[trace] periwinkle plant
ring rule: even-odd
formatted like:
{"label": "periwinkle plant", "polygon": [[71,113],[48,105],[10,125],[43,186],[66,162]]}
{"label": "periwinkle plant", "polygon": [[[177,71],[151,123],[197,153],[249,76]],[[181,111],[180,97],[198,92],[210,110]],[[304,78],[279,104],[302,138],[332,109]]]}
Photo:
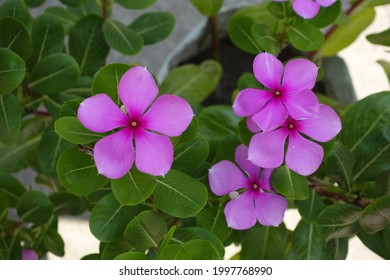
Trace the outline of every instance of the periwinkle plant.
{"label": "periwinkle plant", "polygon": [[[135,55],[146,44],[156,43],[168,37],[174,27],[174,16],[165,12],[147,13],[127,23],[109,17],[112,4],[128,9],[143,9],[157,2],[129,0],[84,1],[60,0],[66,7],[51,7],[33,20],[26,5],[33,7],[46,1],[5,0],[0,8],[0,259],[41,259],[49,252],[59,256],[64,256],[64,242],[58,231],[58,219],[63,215],[80,215],[88,211],[90,231],[101,243],[100,253],[85,258],[112,259],[168,259],[179,252],[182,259],[223,259],[226,245],[241,245],[236,259],[345,259],[348,251],[348,239],[356,235],[372,250],[384,258],[390,258],[390,220],[383,213],[390,212],[390,195],[388,185],[390,173],[390,92],[382,92],[345,106],[317,91],[315,84],[321,82],[323,57],[335,54],[354,40],[373,18],[375,1],[355,1],[343,12],[339,1],[260,1],[259,5],[243,7],[230,18],[227,27],[230,40],[240,49],[253,55],[253,73],[243,73],[236,90],[232,93],[232,104],[225,105],[203,102],[217,89],[221,76],[221,64],[216,60],[207,60],[199,65],[184,65],[173,69],[163,81],[157,81],[147,69],[148,65],[104,64],[110,47],[126,55]],[[210,21],[214,59],[220,58],[216,20],[223,0],[189,0]],[[50,189],[44,193],[22,185],[14,173],[27,167],[36,171],[36,181]],[[286,229],[283,220],[287,207],[297,208],[302,218],[295,230]],[[385,32],[368,37],[373,43],[388,44]],[[338,25],[338,16],[350,18],[345,25]],[[364,24],[355,24],[364,17]]]}

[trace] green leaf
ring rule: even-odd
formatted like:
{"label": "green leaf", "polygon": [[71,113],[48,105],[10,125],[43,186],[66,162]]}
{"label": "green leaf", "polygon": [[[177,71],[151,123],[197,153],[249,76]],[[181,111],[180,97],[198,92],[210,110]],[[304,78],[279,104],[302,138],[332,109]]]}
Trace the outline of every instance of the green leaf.
{"label": "green leaf", "polygon": [[233,15],[228,22],[228,34],[230,38],[235,45],[242,50],[251,54],[256,54],[261,53],[262,49],[255,39],[253,38],[252,31],[252,26],[256,23],[253,19],[247,16],[243,15]]}
{"label": "green leaf", "polygon": [[353,180],[362,181],[375,180],[378,174],[383,171],[390,169],[390,103],[390,92],[384,92],[371,95],[355,103],[345,114],[342,119],[342,124],[343,128],[339,136],[339,141],[347,147],[354,156],[356,161],[353,172],[354,175]]}
{"label": "green leaf", "polygon": [[340,204],[336,205],[329,206],[322,211],[318,217],[316,221],[316,228],[321,235],[323,237],[328,240],[335,238],[349,237],[355,235],[360,229],[358,221],[361,211],[361,209],[353,205],[347,204]]}
{"label": "green leaf", "polygon": [[24,0],[25,4],[30,7],[37,7],[43,4],[46,0]]}
{"label": "green leaf", "polygon": [[145,254],[138,252],[128,252],[117,256],[117,257],[114,258],[114,260],[148,260],[148,258]]}
{"label": "green leaf", "polygon": [[232,233],[232,229],[228,227],[224,213],[223,208],[209,208],[205,209],[197,215],[197,226],[204,228],[215,234],[219,238],[223,241],[227,239],[230,235]]}
{"label": "green leaf", "polygon": [[124,73],[132,67],[128,65],[120,63],[114,63],[105,66],[97,72],[93,81],[92,86],[92,94],[104,93],[111,97],[112,100],[119,106],[121,102],[119,98],[117,90],[118,88],[119,82]]}
{"label": "green leaf", "polygon": [[165,235],[164,239],[161,242],[159,248],[159,253],[166,247],[168,246],[171,240],[176,229],[176,227],[174,224],[170,229]]}
{"label": "green leaf", "polygon": [[89,254],[82,257],[81,260],[101,260],[100,256],[101,255],[96,253],[94,254]]}
{"label": "green leaf", "polygon": [[241,90],[248,88],[252,88],[263,89],[263,87],[260,83],[255,77],[253,73],[248,72],[244,72],[240,77],[237,84],[238,89]]}
{"label": "green leaf", "polygon": [[313,18],[309,20],[307,20],[307,22],[316,26],[320,28],[325,27],[336,21],[336,20],[340,14],[341,10],[341,3],[342,2],[338,1],[332,5],[328,7],[322,7],[317,15]]}
{"label": "green leaf", "polygon": [[95,15],[90,15],[79,20],[69,34],[69,51],[79,64],[81,75],[89,75],[93,74],[103,65],[109,50],[109,48],[106,43],[102,29],[103,25],[103,20]]}
{"label": "green leaf", "polygon": [[22,184],[13,177],[7,174],[0,172],[0,190],[7,195],[8,206],[14,208],[15,208],[20,198],[26,191]]}
{"label": "green leaf", "polygon": [[253,25],[252,26],[252,30],[251,30],[253,38],[259,46],[261,48],[265,51],[275,55],[277,56],[279,53],[281,49],[280,44],[278,41],[276,36],[268,26],[260,24],[255,24]]}
{"label": "green leaf", "polygon": [[371,250],[385,259],[388,260],[390,259],[390,229],[385,229],[383,230],[373,234],[369,234],[364,231],[360,231],[358,234],[359,239]]}
{"label": "green leaf", "polygon": [[298,225],[294,231],[292,235],[291,247],[288,254],[288,259],[306,260],[321,259],[322,252],[324,245],[324,241],[314,228],[314,224],[305,222],[306,221],[301,221]]}
{"label": "green leaf", "polygon": [[190,64],[184,65],[176,68],[171,71],[160,87],[160,94],[171,94],[180,96],[188,101],[191,105],[198,104],[205,100],[216,88],[220,80],[222,73],[222,67],[218,62],[211,60],[207,60],[198,66]]}
{"label": "green leaf", "polygon": [[136,207],[125,206],[121,205],[115,198],[112,193],[102,198],[94,207],[91,212],[91,215],[89,221],[89,225],[91,233],[99,240],[103,242],[109,242],[113,241],[123,235],[123,233],[127,225],[133,218],[136,214]]}
{"label": "green leaf", "polygon": [[[55,17],[51,16],[47,14],[43,14],[34,20],[32,27],[32,39],[33,49],[31,57],[28,63],[29,67],[32,68],[37,64],[41,62],[43,58],[52,54],[61,53],[64,48],[64,30],[62,25],[60,21]],[[54,66],[55,64],[51,65]]]}
{"label": "green leaf", "polygon": [[284,196],[289,199],[302,200],[308,198],[309,192],[308,187],[308,183],[306,177],[300,175],[291,170],[284,165],[275,170],[272,176],[272,185],[278,192]]}
{"label": "green leaf", "polygon": [[61,0],[59,1],[66,5],[71,6],[75,6],[79,5],[82,1],[78,0]]}
{"label": "green leaf", "polygon": [[303,220],[309,223],[314,222],[318,216],[322,211],[325,207],[325,205],[323,201],[319,195],[318,195],[314,189],[310,189],[308,198],[305,200],[299,200],[295,201],[295,203],[301,216],[302,216]]}
{"label": "green leaf", "polygon": [[108,45],[112,48],[124,54],[129,55],[134,55],[140,52],[143,46],[143,39],[137,33],[132,30],[128,28],[118,21],[108,19],[104,21],[103,30],[104,37]]}
{"label": "green leaf", "polygon": [[376,180],[375,190],[376,190],[377,197],[386,196],[386,195],[390,195],[390,169],[379,174]]}
{"label": "green leaf", "polygon": [[1,83],[0,91],[0,95],[7,94],[11,92],[19,86],[23,80],[25,76],[25,68],[26,70],[25,64],[22,58],[12,51],[4,48],[0,48],[0,85]]}
{"label": "green leaf", "polygon": [[86,144],[90,143],[95,142],[105,136],[102,134],[98,134],[89,130],[83,126],[77,117],[62,117],[56,121],[54,125],[56,133],[61,137],[70,142],[74,144]]}
{"label": "green leaf", "polygon": [[377,200],[366,207],[363,211],[361,216],[359,220],[361,226],[367,233],[372,234],[384,229],[390,227],[390,194]]}
{"label": "green leaf", "polygon": [[99,175],[95,165],[91,156],[79,151],[77,147],[73,146],[66,149],[61,155],[58,161],[57,168],[57,172],[61,181],[67,189],[70,192],[79,196],[82,196],[99,189],[108,183],[108,179],[103,176]]}
{"label": "green leaf", "polygon": [[172,32],[174,28],[175,24],[175,19],[173,15],[169,13],[163,12],[156,12],[152,13],[147,13],[142,15],[134,20],[128,27],[135,32],[143,38],[144,44],[153,44],[161,41],[167,38]]}
{"label": "green leaf", "polygon": [[49,199],[42,193],[37,191],[27,191],[21,196],[17,205],[17,212],[20,218],[25,222],[30,222],[36,224],[44,224],[48,222],[53,212],[53,205]]}
{"label": "green leaf", "polygon": [[101,259],[104,260],[111,260],[115,258],[117,256],[124,253],[134,250],[134,247],[125,240],[121,238],[114,241],[107,243],[104,247],[101,255]]}
{"label": "green leaf", "polygon": [[[83,0],[78,3],[79,4],[73,5],[68,5],[67,9],[73,13],[80,17],[85,17],[91,15],[95,15],[101,18],[102,18],[102,2],[98,0]],[[111,1],[109,2],[108,3],[108,9],[110,9],[109,6]]]}
{"label": "green leaf", "polygon": [[8,94],[6,95],[0,95],[0,132],[1,130],[0,138],[0,142],[6,145],[10,145],[15,144],[20,135],[23,109],[18,100],[13,94]]}
{"label": "green leaf", "polygon": [[246,231],[246,235],[242,242],[242,249],[240,253],[240,259],[245,260],[267,260],[284,259],[284,253],[285,249],[288,239],[288,232],[284,225],[277,227],[268,227],[258,225]]}
{"label": "green leaf", "polygon": [[390,62],[389,62],[382,60],[378,60],[377,62],[381,65],[385,72],[390,83]]}
{"label": "green leaf", "polygon": [[58,192],[53,192],[49,197],[54,206],[54,213],[57,215],[79,215],[83,213],[86,207],[84,201],[79,197],[73,194],[64,191],[60,191]]}
{"label": "green leaf", "polygon": [[187,251],[189,255],[192,260],[216,260],[221,259],[219,256],[218,250],[216,248],[213,244],[213,243],[208,240],[191,240],[182,244],[183,248]]}
{"label": "green leaf", "polygon": [[32,50],[32,41],[30,36],[27,30],[24,26],[17,18],[7,16],[0,18],[0,48],[7,48],[14,52],[26,61],[30,57]]}
{"label": "green leaf", "polygon": [[348,252],[349,240],[348,238],[335,238],[337,239],[332,239],[326,242],[323,251],[322,259],[333,260],[345,260],[347,257]]}
{"label": "green leaf", "polygon": [[238,131],[237,132],[237,127],[241,119],[235,115],[231,107],[232,106],[220,105],[210,106],[203,109],[199,115],[200,129],[203,136],[208,140],[219,138],[224,138],[230,135],[236,135]]}
{"label": "green leaf", "polygon": [[316,27],[310,24],[304,23],[296,23],[288,27],[287,31],[287,35],[288,39],[292,45],[296,48],[300,50],[307,51],[312,51],[316,50],[320,48],[324,42],[324,38],[322,32]]}
{"label": "green leaf", "polygon": [[194,170],[200,167],[206,160],[208,156],[209,152],[209,145],[205,138],[199,134],[193,141],[175,146],[174,153],[174,160],[172,168],[183,171],[190,170]]}
{"label": "green leaf", "polygon": [[173,245],[168,245],[168,246],[161,250],[159,257],[160,260],[189,260],[191,259],[190,254],[185,248],[184,246],[177,244],[171,244]]}
{"label": "green leaf", "polygon": [[80,77],[80,71],[76,61],[69,54],[59,53],[50,55],[44,58],[36,65],[32,71],[31,76],[31,80],[29,86],[32,90],[40,94],[46,94],[48,95],[57,93],[72,87],[74,86]]}
{"label": "green leaf", "polygon": [[349,16],[349,20],[347,24],[338,26],[334,32],[329,36],[319,51],[320,54],[324,56],[330,56],[334,55],[344,48],[351,44],[358,37],[360,33],[370,25],[373,21],[375,17],[375,11],[372,7],[361,10],[357,10]]}
{"label": "green leaf", "polygon": [[7,217],[8,213],[8,199],[6,194],[0,187],[0,223]]}
{"label": "green leaf", "polygon": [[207,189],[202,183],[185,174],[175,170],[171,170],[165,177],[159,177],[157,180],[157,185],[154,194],[156,206],[166,213],[172,216],[182,218],[194,216],[201,211],[207,201]]}
{"label": "green leaf", "polygon": [[115,180],[111,180],[111,185],[113,193],[118,202],[124,205],[135,205],[144,201],[152,194],[155,189],[157,182],[154,176],[139,172],[136,168],[132,168],[128,173],[121,178]]}
{"label": "green leaf", "polygon": [[157,0],[115,0],[117,3],[126,8],[131,9],[143,9],[148,7],[154,4]]}
{"label": "green leaf", "polygon": [[199,123],[197,118],[195,117],[194,116],[189,126],[188,127],[180,136],[176,137],[171,137],[172,142],[173,142],[175,147],[179,145],[186,144],[189,142],[193,141],[198,135],[199,129]]}
{"label": "green leaf", "polygon": [[207,16],[216,16],[218,13],[223,4],[224,1],[222,0],[191,0],[191,2],[202,15]]}
{"label": "green leaf", "polygon": [[[72,99],[68,101],[64,102],[64,103],[61,107],[59,112],[59,116],[60,118],[67,117],[77,117],[77,113],[80,103],[85,99],[79,98],[75,98],[77,99]],[[61,123],[60,121],[59,123]]]}
{"label": "green leaf", "polygon": [[390,46],[390,29],[388,29],[386,30],[375,34],[371,34],[366,37],[368,41],[369,41],[374,44],[377,44],[385,46]]}
{"label": "green leaf", "polygon": [[150,210],[141,213],[134,218],[127,226],[123,235],[125,239],[139,251],[144,251],[150,248],[157,248],[159,243],[163,238],[167,230],[167,226],[163,218],[158,214]]}
{"label": "green leaf", "polygon": [[248,129],[247,124],[247,118],[243,118],[239,123],[238,128],[240,140],[244,145],[249,146],[250,141],[254,134]]}
{"label": "green leaf", "polygon": [[65,34],[68,34],[70,30],[75,24],[79,19],[79,17],[74,13],[68,10],[61,7],[54,7],[54,6],[46,9],[44,13],[56,18],[62,24],[64,31]]}
{"label": "green leaf", "polygon": [[53,126],[50,126],[43,135],[38,147],[38,162],[41,169],[43,173],[50,175],[56,175],[57,173],[56,169],[58,160],[61,154],[66,148],[70,146],[70,144],[59,137],[57,133],[54,132]]}
{"label": "green leaf", "polygon": [[279,2],[270,2],[267,7],[267,10],[275,17],[279,19],[283,19],[289,16],[291,16],[292,12],[292,10],[290,4],[291,3]]}
{"label": "green leaf", "polygon": [[64,248],[65,246],[64,242],[62,238],[58,233],[56,230],[51,229],[44,233],[43,238],[43,242],[47,250],[57,256],[62,257],[64,256],[65,252]]}
{"label": "green leaf", "polygon": [[26,28],[30,27],[33,20],[26,5],[25,4],[22,0],[7,0],[1,5],[0,6],[0,17],[6,16],[10,16],[15,18],[22,22]]}

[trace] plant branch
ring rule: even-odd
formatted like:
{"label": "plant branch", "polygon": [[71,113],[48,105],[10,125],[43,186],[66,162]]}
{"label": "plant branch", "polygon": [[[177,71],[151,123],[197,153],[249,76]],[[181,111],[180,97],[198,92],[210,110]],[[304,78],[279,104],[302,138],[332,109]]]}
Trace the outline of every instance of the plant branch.
{"label": "plant branch", "polygon": [[218,30],[217,17],[215,16],[210,16],[208,19],[210,26],[211,35],[212,39],[212,46],[213,56],[218,62],[220,59],[220,53],[218,37]]}
{"label": "plant branch", "polygon": [[101,0],[102,12],[102,16],[104,20],[107,18],[108,14],[107,4],[107,0]]}

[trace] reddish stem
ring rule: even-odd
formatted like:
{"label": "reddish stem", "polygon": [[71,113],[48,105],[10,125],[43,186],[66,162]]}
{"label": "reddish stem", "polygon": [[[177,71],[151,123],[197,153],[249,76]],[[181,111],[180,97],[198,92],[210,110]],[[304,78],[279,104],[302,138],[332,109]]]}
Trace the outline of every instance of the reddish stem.
{"label": "reddish stem", "polygon": [[218,38],[218,32],[217,17],[215,16],[210,16],[209,18],[209,22],[211,31],[212,41],[212,45],[213,57],[217,60],[219,61],[220,59],[219,43]]}

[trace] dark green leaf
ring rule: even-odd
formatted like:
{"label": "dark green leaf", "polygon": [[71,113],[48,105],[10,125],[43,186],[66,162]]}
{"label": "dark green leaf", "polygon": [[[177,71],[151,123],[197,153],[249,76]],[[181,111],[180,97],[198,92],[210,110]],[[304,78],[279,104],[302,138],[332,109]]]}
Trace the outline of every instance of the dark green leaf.
{"label": "dark green leaf", "polygon": [[275,17],[279,19],[283,19],[291,15],[292,11],[291,8],[290,3],[282,2],[270,2],[267,7],[267,10]]}
{"label": "dark green leaf", "polygon": [[209,147],[208,143],[204,138],[204,137],[199,134],[193,141],[183,144],[175,146],[174,153],[174,160],[172,168],[184,171],[189,170],[193,170],[199,168],[206,160],[208,156],[209,151]]}
{"label": "dark green leaf", "polygon": [[326,242],[323,250],[323,254],[322,259],[333,260],[345,260],[348,254],[349,240],[348,238],[335,238],[337,239],[332,239]]}
{"label": "dark green leaf", "polygon": [[115,258],[117,256],[124,253],[134,250],[134,246],[130,245],[127,241],[121,238],[120,238],[105,245],[102,252],[101,257],[102,260],[111,260]]}
{"label": "dark green leaf", "polygon": [[64,249],[65,245],[63,240],[61,236],[59,235],[57,231],[53,230],[49,230],[43,234],[43,242],[47,250],[49,251],[55,255],[60,257],[64,256],[65,253]]}
{"label": "dark green leaf", "polygon": [[367,36],[367,40],[374,44],[377,44],[385,46],[390,46],[390,29],[388,29],[386,30],[375,34],[371,34]]}
{"label": "dark green leaf", "polygon": [[327,240],[335,238],[349,237],[355,235],[360,229],[358,221],[361,211],[361,209],[353,205],[347,204],[341,204],[329,206],[322,211],[318,217],[316,221],[316,227],[319,233]]}
{"label": "dark green leaf", "polygon": [[62,117],[56,121],[54,125],[55,127],[55,131],[59,136],[72,143],[77,144],[87,144],[96,141],[100,139],[105,135],[101,134],[98,134],[89,130],[82,125],[77,117]]}
{"label": "dark green leaf", "polygon": [[32,18],[27,7],[23,1],[24,0],[7,0],[1,5],[0,6],[0,17],[6,16],[10,16],[15,18],[17,19],[24,24],[26,28],[30,27],[32,22]]}
{"label": "dark green leaf", "polygon": [[4,48],[0,48],[0,85],[1,83],[0,91],[0,95],[7,94],[11,92],[19,86],[23,80],[25,75],[25,68],[26,70],[25,64],[22,58],[12,51]]}
{"label": "dark green leaf", "polygon": [[121,205],[115,198],[113,194],[109,194],[101,199],[94,207],[91,212],[91,215],[89,221],[89,226],[92,234],[98,239],[103,242],[109,242],[113,241],[122,235],[127,225],[133,218],[136,214],[136,207],[125,206]]}
{"label": "dark green leaf", "polygon": [[160,253],[164,248],[168,246],[171,240],[176,229],[176,227],[174,224],[170,229],[165,235],[163,240],[161,242],[159,248],[160,252],[159,250]]}
{"label": "dark green leaf", "polygon": [[62,24],[65,34],[68,34],[70,30],[79,19],[79,17],[74,13],[68,10],[61,7],[50,7],[45,10],[45,14],[47,14],[51,16],[56,18]]}
{"label": "dark green leaf", "polygon": [[153,192],[155,189],[157,181],[154,176],[139,172],[136,168],[132,168],[129,172],[120,179],[112,180],[111,183],[113,193],[118,202],[124,205],[135,205],[146,200]]}
{"label": "dark green leaf", "polygon": [[79,20],[70,32],[69,37],[69,52],[77,61],[80,67],[80,71],[82,75],[89,75],[95,73],[103,64],[109,51],[109,48],[105,42],[102,30],[103,24],[103,20],[95,15],[89,15]]}
{"label": "dark green leaf", "polygon": [[[72,97],[72,99],[82,97],[86,98],[91,96],[92,94],[91,88],[92,86],[92,77],[86,76],[84,76],[79,79],[73,87],[66,90],[60,93],[60,94]],[[67,99],[65,100],[71,100],[69,99],[71,98]]]}
{"label": "dark green leaf", "polygon": [[307,22],[316,26],[320,28],[325,27],[336,21],[336,20],[340,14],[341,10],[341,1],[338,1],[329,7],[322,7],[317,15],[313,18],[309,20],[307,20]]}
{"label": "dark green leaf", "polygon": [[316,27],[310,24],[304,23],[296,23],[290,26],[287,31],[287,36],[291,44],[296,48],[300,50],[307,51],[313,51],[319,49],[324,42],[324,38],[322,32]]}
{"label": "dark green leaf", "polygon": [[252,34],[253,38],[259,46],[261,48],[265,51],[275,55],[277,56],[281,50],[280,45],[278,41],[276,36],[268,26],[260,24],[255,24],[253,25],[252,26]]}
{"label": "dark green leaf", "polygon": [[390,83],[390,62],[382,60],[378,60],[377,62],[381,65],[385,72]]}
{"label": "dark green leaf", "polygon": [[94,253],[96,254],[89,254],[82,257],[81,260],[101,260],[100,254]]}
{"label": "dark green leaf", "polygon": [[177,244],[173,244],[171,245],[170,245],[161,250],[159,257],[160,260],[189,260],[191,259],[190,254],[184,247],[184,246]]}
{"label": "dark green leaf", "polygon": [[155,3],[158,0],[115,0],[116,2],[126,8],[131,9],[143,9],[148,7]]}
{"label": "dark green leaf", "polygon": [[199,128],[199,123],[197,118],[195,117],[194,117],[191,122],[187,129],[183,132],[180,136],[171,138],[171,139],[175,146],[185,144],[195,139],[195,138],[198,134]]}
{"label": "dark green leaf", "polygon": [[64,103],[61,107],[59,112],[59,116],[60,118],[65,117],[77,117],[77,113],[80,103],[84,100],[81,98],[76,98],[78,99],[74,99],[64,102]]}
{"label": "dark green leaf", "polygon": [[6,145],[10,145],[15,144],[19,137],[21,128],[22,118],[23,109],[18,100],[13,94],[8,94],[6,95],[0,95],[0,129],[1,133],[0,136],[0,142]]}
{"label": "dark green leaf", "polygon": [[260,83],[255,77],[253,73],[248,72],[244,72],[240,77],[237,84],[238,89],[241,90],[248,88],[254,88],[263,89],[263,87]]}
{"label": "dark green leaf", "polygon": [[79,197],[70,193],[61,191],[59,192],[53,192],[49,197],[54,206],[54,213],[58,215],[79,215],[83,213],[85,209],[85,205],[84,200]]}
{"label": "dark green leaf", "polygon": [[0,187],[0,224],[3,220],[3,219],[7,217],[8,211],[8,200],[7,195]]}
{"label": "dark green leaf", "polygon": [[235,151],[238,145],[241,144],[239,139],[237,135],[230,135],[223,138],[218,138],[213,140],[209,140],[210,147],[210,151],[208,160],[206,161],[210,164],[209,168],[211,165],[216,163],[222,160],[229,160],[233,162],[234,162],[235,158]]}
{"label": "dark green leaf", "polygon": [[221,259],[219,256],[218,250],[216,248],[213,244],[213,243],[208,240],[198,240],[194,239],[196,240],[191,240],[186,242],[182,244],[183,248],[187,251],[189,255],[192,260],[216,260]]}
{"label": "dark green leaf", "polygon": [[17,19],[13,17],[7,17],[9,16],[0,18],[0,48],[7,48],[11,50],[17,54],[21,57],[26,61],[30,57],[32,50],[32,41],[30,36],[27,30],[21,22]]}
{"label": "dark green leaf", "polygon": [[300,214],[305,221],[309,223],[314,222],[318,216],[322,211],[325,207],[325,205],[323,201],[319,195],[318,195],[314,189],[310,189],[308,198],[305,200],[299,200],[295,201],[295,203],[297,207]]}
{"label": "dark green leaf", "polygon": [[390,227],[390,194],[377,200],[366,207],[363,211],[359,221],[361,226],[367,233],[372,234],[384,229]]}
{"label": "dark green leaf", "polygon": [[129,26],[130,29],[134,30],[137,34],[143,38],[144,44],[153,44],[163,40],[169,36],[172,32],[175,24],[175,19],[172,14],[164,12],[156,12],[152,13],[147,13],[142,15],[134,20]]}
{"label": "dark green leaf", "polygon": [[247,124],[247,120],[248,119],[244,118],[239,122],[238,128],[240,140],[244,145],[249,146],[250,141],[254,134],[248,129]]}
{"label": "dark green leaf", "polygon": [[64,4],[70,6],[75,6],[79,5],[82,1],[78,0],[59,0]]}
{"label": "dark green leaf", "polygon": [[390,259],[390,229],[385,229],[381,231],[374,234],[369,234],[361,230],[358,234],[359,239],[371,250],[385,259],[388,260]]}
{"label": "dark green leaf", "polygon": [[272,185],[280,194],[284,195],[287,199],[303,200],[307,198],[309,194],[308,183],[306,177],[300,175],[291,170],[284,165],[275,170],[272,176]]}
{"label": "dark green leaf", "polygon": [[8,206],[14,208],[15,208],[18,202],[18,201],[25,191],[26,191],[22,184],[21,184],[13,177],[7,174],[3,173],[0,172],[0,190],[7,195]]}
{"label": "dark green leaf", "polygon": [[[98,17],[102,17],[102,2],[98,0],[81,0],[78,4],[74,5],[68,5],[68,10],[80,17],[85,17],[91,15],[97,15]],[[107,2],[108,9],[109,9],[111,0],[110,2]]]}
{"label": "dark green leaf", "polygon": [[25,4],[30,7],[37,7],[43,4],[46,0],[24,0]]}
{"label": "dark green leaf", "polygon": [[128,252],[117,256],[114,260],[148,260],[148,258],[145,254],[138,252]]}
{"label": "dark green leaf", "polygon": [[60,179],[69,192],[73,193],[79,196],[82,196],[99,189],[108,183],[108,179],[98,174],[98,172],[91,156],[79,151],[77,147],[72,146],[66,149],[61,155],[58,161],[57,167],[57,171]]}
{"label": "dark green leaf", "polygon": [[207,189],[202,183],[185,174],[175,170],[171,170],[165,177],[159,177],[157,180],[157,185],[154,194],[156,206],[171,216],[182,218],[194,216],[201,211],[207,201]]}
{"label": "dark green leaf", "polygon": [[201,14],[205,16],[216,16],[218,13],[223,4],[224,1],[222,0],[191,0],[192,3]]}
{"label": "dark green leaf", "polygon": [[252,33],[252,26],[256,23],[253,19],[247,16],[243,15],[235,15],[230,18],[228,25],[228,33],[230,38],[235,45],[239,48],[251,54],[257,54],[262,51],[262,50],[258,43],[254,39]]}
{"label": "dark green leaf", "polygon": [[22,220],[26,222],[30,222],[36,224],[44,224],[48,222],[53,212],[53,205],[49,199],[42,193],[37,191],[28,191],[21,196],[17,205],[17,212],[19,216]]}
{"label": "dark green leaf", "polygon": [[152,247],[157,248],[159,243],[163,238],[167,230],[167,226],[163,218],[155,212],[149,210],[141,213],[132,220],[127,226],[123,235],[125,239],[139,251],[144,251]]}
{"label": "dark green leaf", "polygon": [[390,195],[390,169],[379,174],[376,180],[376,184],[375,189],[376,189],[377,197],[385,196],[386,195]]}
{"label": "dark green leaf", "polygon": [[232,233],[232,229],[228,227],[224,213],[223,208],[209,208],[205,209],[197,215],[197,226],[204,228],[215,234],[219,238],[223,241],[227,239],[230,235]]}

